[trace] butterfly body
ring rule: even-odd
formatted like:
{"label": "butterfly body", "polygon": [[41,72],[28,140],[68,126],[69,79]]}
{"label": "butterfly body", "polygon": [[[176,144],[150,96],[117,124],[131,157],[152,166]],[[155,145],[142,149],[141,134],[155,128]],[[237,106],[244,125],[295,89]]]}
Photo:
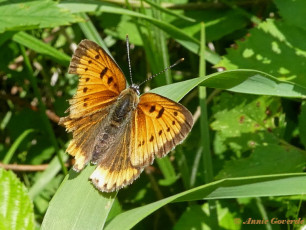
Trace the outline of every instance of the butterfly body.
{"label": "butterfly body", "polygon": [[131,88],[127,88],[126,90],[122,91],[114,104],[109,107],[109,111],[106,118],[102,120],[100,125],[99,132],[96,137],[93,148],[93,153],[91,163],[96,164],[103,160],[103,158],[107,158],[107,155],[116,143],[116,141],[121,139],[127,127],[131,121],[131,118],[136,109],[139,99],[136,91]]}
{"label": "butterfly body", "polygon": [[127,88],[125,78],[120,68],[106,52],[94,42],[84,39],[78,46],[70,62],[69,73],[80,75],[79,85],[76,93],[73,98],[69,100],[70,106],[68,110],[69,115],[60,119],[59,123],[65,126],[67,131],[73,133],[73,138],[66,151],[75,158],[74,171],[80,171],[90,162],[98,166],[89,178],[96,188],[104,192],[111,192],[122,188],[130,184],[138,177],[145,167],[153,163],[155,157],[163,157],[172,149],[183,141],[193,126],[193,119],[191,114],[184,106],[169,99],[153,93],[145,93],[139,97],[138,86],[133,84]]}

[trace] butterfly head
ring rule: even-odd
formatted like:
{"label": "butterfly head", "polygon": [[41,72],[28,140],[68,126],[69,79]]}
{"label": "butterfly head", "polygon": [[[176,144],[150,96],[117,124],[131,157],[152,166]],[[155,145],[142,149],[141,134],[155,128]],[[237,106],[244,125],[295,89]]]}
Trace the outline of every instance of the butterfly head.
{"label": "butterfly head", "polygon": [[140,95],[139,86],[139,85],[134,83],[129,87],[132,89],[138,94],[136,95]]}

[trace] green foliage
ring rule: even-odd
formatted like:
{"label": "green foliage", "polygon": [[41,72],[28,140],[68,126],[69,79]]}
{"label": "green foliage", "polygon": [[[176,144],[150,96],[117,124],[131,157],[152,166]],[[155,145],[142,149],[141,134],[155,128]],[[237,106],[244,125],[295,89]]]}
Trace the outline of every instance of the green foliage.
{"label": "green foliage", "polygon": [[[305,73],[306,59],[305,0],[248,1],[239,0],[223,1],[190,1],[186,0],[160,1],[101,1],[95,0],[65,1],[37,0],[32,1],[14,0],[0,0],[0,166],[15,170],[16,175],[9,171],[0,170],[0,229],[34,229],[34,215],[36,228],[52,229],[242,229],[259,227],[242,224],[247,219],[306,219],[305,199],[306,125],[306,77]],[[79,77],[67,74],[70,59],[76,45],[85,38],[95,41],[111,54],[127,76],[129,71],[127,60],[125,38],[128,33],[131,44],[131,62],[134,82],[142,82],[146,77],[159,72],[183,56],[186,61],[146,83],[141,92],[149,90],[182,103],[193,113],[196,122],[188,138],[164,158],[158,159],[131,185],[115,193],[105,194],[98,192],[87,179],[96,166],[88,165],[81,173],[67,170],[74,164],[65,151],[71,138],[58,123],[77,87]],[[268,224],[259,226],[265,229],[283,229],[284,226]]]}
{"label": "green foliage", "polygon": [[69,24],[77,21],[77,17],[69,12],[63,10],[59,8],[55,2],[49,0],[47,1],[21,1],[13,0],[11,1],[1,1],[0,12],[0,33],[7,31],[17,31],[21,30],[43,28],[47,28],[65,25],[69,25]]}
{"label": "green foliage", "polygon": [[34,229],[34,217],[33,206],[31,201],[28,195],[27,190],[23,183],[20,182],[14,173],[1,169],[0,170],[0,229],[9,229],[13,230],[24,229],[29,230]]}

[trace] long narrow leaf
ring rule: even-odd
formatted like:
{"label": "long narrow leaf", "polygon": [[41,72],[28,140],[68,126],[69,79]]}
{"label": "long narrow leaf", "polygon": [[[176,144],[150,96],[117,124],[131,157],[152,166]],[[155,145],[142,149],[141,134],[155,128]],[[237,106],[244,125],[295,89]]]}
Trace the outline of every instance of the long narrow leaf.
{"label": "long narrow leaf", "polygon": [[3,158],[3,163],[6,164],[8,164],[13,156],[18,147],[25,138],[35,130],[31,129],[27,129],[29,130],[25,130],[14,142],[7,153],[6,154],[4,160]]}
{"label": "long narrow leaf", "polygon": [[300,173],[298,174],[283,174],[275,175],[238,178],[226,179],[201,186],[195,188],[172,196],[156,202],[131,210],[125,212],[117,216],[106,226],[105,230],[122,229],[130,229],[143,219],[158,209],[171,202],[178,202],[199,200],[206,199],[206,200],[213,199],[225,199],[247,197],[281,196],[301,194],[305,193],[306,183],[306,173]]}
{"label": "long narrow leaf", "polygon": [[69,66],[70,57],[64,53],[59,51],[51,46],[34,37],[30,35],[25,32],[21,31],[13,35],[12,39],[16,42],[28,48],[33,50],[38,53],[48,56],[55,61],[65,66]]}
{"label": "long narrow leaf", "polygon": [[[306,87],[301,86],[291,82],[287,81],[278,80],[278,79],[266,73],[254,70],[247,70],[242,69],[238,70],[226,71],[205,76],[173,84],[160,87],[157,89],[153,89],[151,92],[160,93],[167,97],[170,97],[174,100],[178,101],[197,85],[201,85],[213,88],[228,90],[234,92],[245,93],[259,95],[267,95],[283,97],[296,98],[305,98],[306,94]],[[184,93],[181,93],[183,89]],[[176,89],[181,89],[179,91]]]}
{"label": "long narrow leaf", "polygon": [[102,229],[104,225],[117,193],[112,193],[108,194],[99,192],[91,183],[88,179],[96,166],[88,166],[79,174],[71,170],[65,178],[57,192],[51,201],[42,224],[42,229],[54,230],[61,229]]}
{"label": "long narrow leaf", "polygon": [[[75,13],[86,12],[97,12],[97,11],[110,13],[124,15],[128,15],[132,17],[141,18],[149,21],[153,24],[167,33],[179,43],[192,52],[198,54],[199,50],[199,46],[200,42],[196,39],[173,25],[156,19],[152,17],[122,8],[111,6],[107,3],[100,2],[96,1],[89,2],[85,1],[72,2],[66,1],[62,1],[59,6],[71,11]],[[217,54],[213,53],[209,50],[206,50],[207,54],[205,58],[213,64],[217,64],[221,58]]]}

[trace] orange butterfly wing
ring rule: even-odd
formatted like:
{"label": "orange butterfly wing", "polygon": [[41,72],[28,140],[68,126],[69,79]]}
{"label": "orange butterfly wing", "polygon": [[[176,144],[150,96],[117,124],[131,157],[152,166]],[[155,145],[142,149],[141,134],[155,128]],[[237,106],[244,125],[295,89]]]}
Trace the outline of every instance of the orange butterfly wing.
{"label": "orange butterfly wing", "polygon": [[146,93],[141,96],[134,118],[132,133],[132,148],[130,155],[131,164],[135,167],[144,167],[153,163],[154,157],[163,157],[172,149],[177,145],[182,142],[190,131],[193,125],[193,118],[190,112],[184,106],[169,99],[153,93]]}
{"label": "orange butterfly wing", "polygon": [[75,51],[69,66],[69,73],[80,75],[79,83],[76,94],[74,96],[69,102],[70,106],[66,112],[71,113],[66,117],[61,118],[59,123],[65,126],[67,131],[73,132],[73,139],[66,150],[70,155],[75,156],[76,162],[73,168],[77,171],[81,170],[90,159],[91,157],[91,141],[94,137],[96,128],[99,123],[107,114],[110,105],[116,100],[122,90],[123,91],[126,87],[126,81],[124,75],[119,67],[115,62],[100,46],[93,42],[88,40],[82,40]]}
{"label": "orange butterfly wing", "polygon": [[97,44],[89,40],[82,40],[75,51],[69,66],[69,73],[73,74],[77,74],[81,76],[79,82],[78,88],[76,93],[70,101],[70,117],[74,118],[83,116],[100,109],[112,103],[120,93],[120,92],[126,88],[126,80],[120,68],[110,56]]}

